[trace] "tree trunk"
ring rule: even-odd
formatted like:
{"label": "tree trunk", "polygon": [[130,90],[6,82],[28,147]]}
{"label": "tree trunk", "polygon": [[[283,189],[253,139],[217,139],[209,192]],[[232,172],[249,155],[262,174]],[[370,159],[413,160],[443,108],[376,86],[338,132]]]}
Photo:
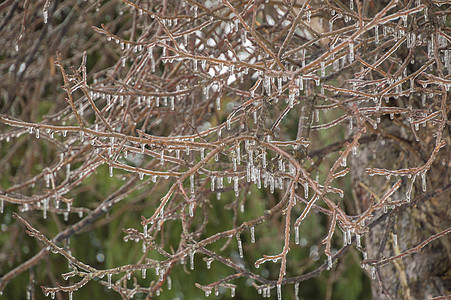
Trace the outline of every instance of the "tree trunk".
{"label": "tree trunk", "polygon": [[[369,231],[365,237],[365,243],[369,262],[373,259],[379,260],[399,254],[418,245],[429,237],[449,228],[451,224],[450,179],[450,130],[445,127],[442,139],[446,140],[446,146],[439,151],[426,176],[427,193],[423,191],[421,176],[416,176],[411,195],[411,203],[434,191],[441,192],[440,188],[447,186],[447,191],[418,203],[412,207],[406,204],[387,211],[387,218]],[[378,199],[400,178],[387,178],[383,176],[369,177],[364,169],[369,167],[392,170],[423,166],[429,158],[435,146],[436,138],[432,137],[433,129],[428,126],[417,131],[421,142],[416,142],[411,129],[403,124],[401,120],[384,120],[376,131],[378,139],[374,142],[360,146],[358,153],[351,160],[352,179],[357,208],[363,211],[367,209],[371,201],[371,193]],[[446,235],[431,242],[418,253],[408,255],[376,269],[375,278],[372,282],[373,299],[384,299],[388,297],[394,299],[426,299],[450,294],[451,286],[451,241]],[[413,178],[402,177],[402,185],[392,197],[392,201],[407,199],[406,192]],[[384,214],[382,209],[375,214],[374,220]],[[389,122],[396,123],[388,125]]]}

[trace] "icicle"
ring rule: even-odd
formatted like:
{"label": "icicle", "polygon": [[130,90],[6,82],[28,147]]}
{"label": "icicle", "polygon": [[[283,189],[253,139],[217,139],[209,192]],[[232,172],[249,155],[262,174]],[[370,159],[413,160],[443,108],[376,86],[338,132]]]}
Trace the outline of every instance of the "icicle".
{"label": "icicle", "polygon": [[299,282],[296,282],[295,285],[295,299],[298,300],[299,300]]}
{"label": "icicle", "polygon": [[191,218],[193,217],[194,213],[194,202],[191,202],[189,205],[189,214]]}
{"label": "icicle", "polygon": [[234,176],[233,179],[234,183],[234,187],[235,195],[237,198],[239,195],[239,178],[236,176]]}
{"label": "icicle", "polygon": [[255,243],[255,227],[253,226],[250,227],[251,243]]}
{"label": "icicle", "polygon": [[281,94],[283,89],[282,82],[282,77],[278,77],[278,92],[279,96]]}
{"label": "icicle", "polygon": [[328,270],[332,268],[333,264],[332,260],[332,256],[331,255],[327,255],[328,265]]}
{"label": "icicle", "polygon": [[307,18],[307,22],[310,23],[311,19],[311,10],[309,10],[306,12]]}
{"label": "icicle", "polygon": [[211,176],[211,191],[214,191],[215,189],[215,180],[216,176]]}
{"label": "icicle", "polygon": [[355,43],[351,42],[349,44],[349,61],[352,63],[354,60],[354,44]]}
{"label": "icicle", "polygon": [[294,232],[295,238],[295,244],[297,244],[297,246],[300,242],[299,233],[299,226],[295,226],[295,234]]}
{"label": "icicle", "polygon": [[172,281],[170,276],[168,276],[167,279],[167,289],[170,290],[172,289]]}
{"label": "icicle", "polygon": [[376,270],[374,266],[372,266],[370,267],[371,277],[373,280],[376,279]]}
{"label": "icicle", "polygon": [[144,226],[143,224],[143,229],[144,237],[147,238],[148,236],[148,226],[146,223]]}
{"label": "icicle", "polygon": [[46,188],[49,188],[50,186],[50,173],[49,175],[48,173],[44,175],[45,182],[46,184]]}
{"label": "icicle", "polygon": [[394,248],[397,249],[398,247],[398,241],[397,234],[393,234],[393,240]]}
{"label": "icicle", "polygon": [[73,291],[69,291],[69,300],[73,300]]}
{"label": "icicle", "polygon": [[289,107],[292,108],[293,108],[294,105],[295,95],[292,90],[291,92],[290,90],[289,97]]}
{"label": "icicle", "polygon": [[45,200],[44,198],[43,205],[43,218],[46,219],[47,219],[47,215],[48,201],[50,201],[46,198]]}
{"label": "icicle", "polygon": [[4,200],[2,199],[0,199],[0,213],[2,213],[3,215],[4,209]]}
{"label": "icicle", "polygon": [[194,194],[195,190],[193,189],[195,188],[194,185],[194,175],[190,175],[190,190],[191,194]]}
{"label": "icicle", "polygon": [[277,286],[277,294],[278,300],[281,300],[282,298],[282,293],[281,284],[278,283]]}
{"label": "icicle", "polygon": [[239,234],[237,234],[237,237],[236,235],[238,245],[239,257],[242,258],[244,257],[243,253],[242,242],[239,236]]}
{"label": "icicle", "polygon": [[194,270],[194,258],[195,252],[194,250],[190,250],[189,254],[190,258],[190,269],[193,270]]}
{"label": "icicle", "polygon": [[231,297],[235,297],[235,287],[232,287],[231,290]]}
{"label": "icicle", "polygon": [[347,234],[347,244],[351,244],[352,237],[350,229],[348,227],[347,231],[346,236]]}
{"label": "icicle", "polygon": [[426,192],[427,188],[426,183],[426,172],[422,172],[421,174],[422,184],[422,191],[425,192]]}
{"label": "icicle", "polygon": [[146,269],[142,269],[142,278],[145,279],[146,277]]}
{"label": "icicle", "polygon": [[111,165],[109,168],[109,176],[112,177],[113,177],[113,168]]}
{"label": "icicle", "polygon": [[213,260],[214,259],[207,259],[206,261],[207,269],[210,269],[211,268],[211,264]]}
{"label": "icicle", "polygon": [[108,282],[108,289],[111,289],[112,285],[112,274],[107,274]]}
{"label": "icicle", "polygon": [[201,148],[200,153],[201,159],[202,161],[205,157],[205,149],[203,148]]}
{"label": "icicle", "polygon": [[44,4],[43,12],[44,22],[46,24],[48,21],[48,11],[49,1],[45,1],[47,2]]}
{"label": "icicle", "polygon": [[322,60],[320,64],[321,66],[320,65],[321,71],[321,76],[324,77],[325,77],[325,62],[323,61]]}
{"label": "icicle", "polygon": [[270,192],[273,193],[274,193],[275,185],[275,181],[273,176],[270,176],[269,180],[270,182]]}
{"label": "icicle", "polygon": [[361,236],[358,234],[356,234],[356,241],[357,247],[359,247],[360,249],[361,245]]}
{"label": "icicle", "polygon": [[216,99],[216,107],[218,111],[221,110],[221,99],[222,98],[218,97]]}
{"label": "icicle", "polygon": [[353,10],[354,6],[354,2],[353,1],[355,0],[350,0],[350,9]]}
{"label": "icicle", "polygon": [[341,166],[346,167],[347,162],[347,158],[345,157],[344,156],[341,162]]}

